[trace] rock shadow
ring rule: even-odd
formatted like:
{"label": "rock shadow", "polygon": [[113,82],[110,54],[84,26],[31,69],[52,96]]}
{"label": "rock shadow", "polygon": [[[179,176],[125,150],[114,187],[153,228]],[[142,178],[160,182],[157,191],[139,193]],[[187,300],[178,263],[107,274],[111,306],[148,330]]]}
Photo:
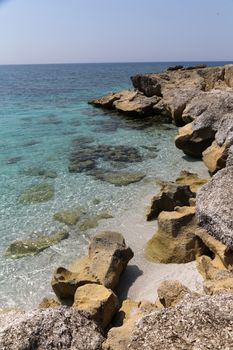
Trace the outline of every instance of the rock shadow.
{"label": "rock shadow", "polygon": [[128,293],[130,288],[134,283],[137,279],[139,277],[142,275],[143,275],[143,271],[139,269],[140,268],[136,265],[128,265],[126,269],[123,273],[120,278],[120,281],[115,291],[114,291],[118,297],[120,301],[120,302],[127,298],[128,297]]}

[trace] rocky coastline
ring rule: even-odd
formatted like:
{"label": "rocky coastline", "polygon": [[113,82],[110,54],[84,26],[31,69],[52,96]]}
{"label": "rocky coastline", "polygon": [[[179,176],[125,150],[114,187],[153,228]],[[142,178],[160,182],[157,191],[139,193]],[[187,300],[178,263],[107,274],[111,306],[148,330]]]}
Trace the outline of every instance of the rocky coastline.
{"label": "rocky coastline", "polygon": [[[89,102],[96,107],[113,110],[133,118],[153,119],[157,123],[173,123],[180,128],[174,144],[187,156],[202,159],[211,174],[210,179],[201,179],[195,174],[184,171],[172,182],[162,182],[160,193],[154,194],[150,205],[145,211],[145,220],[157,222],[158,228],[154,235],[145,244],[145,257],[152,262],[183,264],[194,261],[203,280],[202,292],[194,292],[176,280],[163,281],[157,291],[158,298],[153,302],[149,300],[132,300],[126,297],[119,297],[117,288],[129,261],[133,258],[134,253],[120,233],[113,231],[102,231],[91,239],[87,255],[74,261],[67,267],[58,267],[52,277],[51,284],[57,298],[42,300],[37,310],[26,312],[19,310],[0,310],[0,348],[4,350],[35,349],[41,350],[64,349],[96,349],[110,350],[139,349],[232,349],[233,342],[233,185],[233,65],[218,67],[206,67],[202,65],[188,68],[180,66],[172,67],[161,73],[138,75],[131,78],[134,89],[110,94]],[[94,160],[90,158],[87,165],[78,148],[70,160],[69,171],[92,171],[95,166]],[[72,223],[78,219],[77,213],[59,213],[57,220],[68,220]],[[122,157],[129,155],[135,163],[138,155],[128,148],[122,153]],[[111,183],[122,186],[122,182],[115,178],[114,174],[109,174]],[[103,149],[95,150],[89,149],[90,157],[97,152],[99,157],[103,157]],[[115,157],[114,152],[105,146],[104,156]],[[34,200],[35,194],[27,193],[20,200]],[[42,248],[49,246],[50,242],[43,241]],[[22,247],[27,254],[29,242]],[[60,239],[66,238],[67,234],[63,233]]]}

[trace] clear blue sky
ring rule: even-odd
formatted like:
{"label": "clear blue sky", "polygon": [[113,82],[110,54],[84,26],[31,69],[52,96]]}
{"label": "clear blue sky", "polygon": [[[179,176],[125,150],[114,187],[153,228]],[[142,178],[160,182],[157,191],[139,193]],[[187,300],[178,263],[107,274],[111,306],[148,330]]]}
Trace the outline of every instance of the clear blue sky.
{"label": "clear blue sky", "polygon": [[0,0],[0,64],[31,63],[60,63],[83,62],[115,62],[146,61],[233,60],[233,0]]}

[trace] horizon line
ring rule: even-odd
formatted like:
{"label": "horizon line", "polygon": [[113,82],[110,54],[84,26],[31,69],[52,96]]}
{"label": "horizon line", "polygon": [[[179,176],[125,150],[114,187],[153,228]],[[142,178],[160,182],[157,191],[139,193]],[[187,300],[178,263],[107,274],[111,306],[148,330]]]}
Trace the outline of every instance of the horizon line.
{"label": "horizon line", "polygon": [[186,60],[182,61],[183,60],[167,61],[168,60],[162,61],[121,61],[93,62],[63,62],[43,63],[0,63],[0,66],[16,66],[35,65],[73,65],[78,64],[82,65],[87,64],[119,64],[144,63],[205,63],[224,62],[233,62],[233,58],[232,60],[193,60],[195,61],[190,60]]}

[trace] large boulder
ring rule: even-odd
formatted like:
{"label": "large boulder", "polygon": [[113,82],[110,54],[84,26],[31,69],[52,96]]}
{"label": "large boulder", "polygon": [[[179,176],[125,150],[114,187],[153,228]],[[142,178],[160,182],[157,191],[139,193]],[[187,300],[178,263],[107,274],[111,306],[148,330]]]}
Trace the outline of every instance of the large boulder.
{"label": "large boulder", "polygon": [[74,302],[72,306],[73,307],[79,310],[87,311],[99,326],[103,329],[107,327],[119,307],[118,299],[116,295],[109,289],[101,285],[96,284],[87,284],[78,288],[75,294],[74,298]]}
{"label": "large boulder", "polygon": [[221,170],[215,175],[213,176],[211,180],[198,191],[197,198],[197,217],[201,226],[205,228],[208,232],[211,235],[223,243],[232,251],[233,247],[233,200],[232,202],[233,194],[233,167],[229,166]]}
{"label": "large boulder", "polygon": [[35,349],[36,350],[56,350],[60,349],[73,350],[83,350],[85,345],[85,349],[90,350],[100,350],[104,339],[95,323],[90,319],[90,315],[85,312],[81,312],[72,308],[59,307],[57,308],[42,309],[19,314],[20,313],[11,312],[3,314],[0,314],[0,322],[1,326],[0,335],[0,348],[3,350]]}
{"label": "large boulder", "polygon": [[178,349],[182,350],[207,349],[217,350],[224,349],[231,349],[233,344],[232,338],[233,332],[233,294],[222,294],[213,296],[203,296],[199,298],[189,295],[183,299],[181,303],[175,307],[162,309],[141,318],[141,320],[136,324],[128,349],[132,350],[145,349],[149,350],[162,349]]}
{"label": "large boulder", "polygon": [[154,236],[147,242],[145,254],[148,259],[152,261],[164,263],[184,263],[192,261],[198,256],[208,252],[209,250],[199,237],[195,236],[195,230],[197,226],[195,219],[195,207],[185,207],[177,207],[174,211],[168,212],[164,211],[159,214],[158,219],[158,229]]}
{"label": "large boulder", "polygon": [[62,299],[73,299],[77,288],[86,284],[94,283],[101,284],[107,288],[114,289],[117,285],[121,274],[126,267],[129,261],[133,256],[132,250],[127,246],[123,237],[120,233],[108,231],[105,231],[94,236],[90,243],[88,256],[77,260],[67,269],[60,266],[55,272],[52,281],[52,287],[57,296]]}

